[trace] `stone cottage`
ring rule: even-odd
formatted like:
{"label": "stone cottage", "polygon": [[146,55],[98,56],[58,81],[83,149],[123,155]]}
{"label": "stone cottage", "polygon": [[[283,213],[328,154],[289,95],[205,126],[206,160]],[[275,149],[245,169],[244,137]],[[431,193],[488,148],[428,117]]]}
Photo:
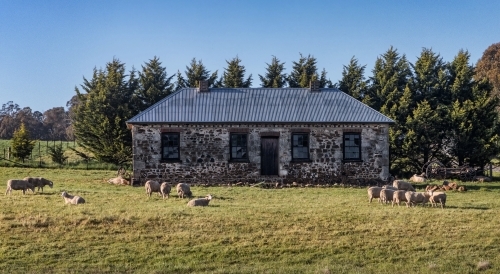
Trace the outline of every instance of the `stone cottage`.
{"label": "stone cottage", "polygon": [[166,97],[128,121],[127,125],[131,129],[133,141],[133,181],[143,183],[148,179],[159,179],[171,182],[204,183],[257,182],[264,181],[319,183],[333,183],[344,177],[354,180],[385,180],[389,175],[389,149],[388,130],[392,120],[343,92],[337,89],[301,88],[209,88],[203,81],[198,88],[184,88]]}

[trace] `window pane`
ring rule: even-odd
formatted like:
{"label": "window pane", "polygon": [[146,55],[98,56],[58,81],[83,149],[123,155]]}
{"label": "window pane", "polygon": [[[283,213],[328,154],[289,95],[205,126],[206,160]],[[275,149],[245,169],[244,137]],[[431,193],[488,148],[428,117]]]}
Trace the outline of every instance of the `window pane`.
{"label": "window pane", "polygon": [[292,134],[292,158],[295,159],[308,159],[309,157],[309,141],[308,143],[309,136],[308,134],[300,133],[294,133],[296,134]]}
{"label": "window pane", "polygon": [[230,148],[231,159],[246,159],[247,157],[247,135],[245,134],[231,134],[230,139],[231,137]]}

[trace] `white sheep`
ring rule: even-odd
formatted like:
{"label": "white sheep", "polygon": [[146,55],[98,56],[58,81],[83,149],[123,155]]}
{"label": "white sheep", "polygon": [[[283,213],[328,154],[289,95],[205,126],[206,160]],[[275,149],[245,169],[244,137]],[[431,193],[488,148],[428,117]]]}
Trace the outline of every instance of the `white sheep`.
{"label": "white sheep", "polygon": [[42,177],[26,177],[22,180],[26,180],[31,183],[34,187],[38,187],[38,191],[42,190],[43,193],[43,187],[48,185],[51,188],[53,188],[53,182]]}
{"label": "white sheep", "polygon": [[405,197],[407,201],[406,203],[407,207],[421,203],[423,207],[429,201],[430,195],[426,192],[420,192],[408,191],[405,193]]}
{"label": "white sheep", "polygon": [[12,179],[7,181],[7,187],[5,195],[10,194],[11,194],[12,190],[21,190],[23,191],[23,195],[26,194],[26,190],[29,189],[33,192],[35,191],[35,186],[28,181],[26,180],[25,180]]}
{"label": "white sheep", "polygon": [[212,198],[211,194],[209,194],[204,198],[194,199],[190,200],[187,204],[187,206],[208,206],[210,201]]}
{"label": "white sheep", "polygon": [[398,204],[396,205],[400,206],[400,203],[404,201],[405,202],[407,201],[405,195],[406,191],[404,190],[396,190],[393,194],[392,206],[394,206],[394,204]]}
{"label": "white sheep", "polygon": [[408,180],[411,182],[418,183],[422,183],[426,182],[426,178],[422,176],[415,174]]}
{"label": "white sheep", "polygon": [[170,184],[166,183],[168,182],[163,182],[160,186],[160,192],[163,198],[163,199],[168,198],[169,198],[170,192],[171,192],[171,188]]}
{"label": "white sheep", "polygon": [[393,183],[393,187],[397,188],[398,190],[415,191],[414,187],[408,182],[401,180],[394,180]]}
{"label": "white sheep", "polygon": [[145,186],[146,194],[150,197],[153,192],[157,192],[160,196],[161,195],[161,191],[160,184],[156,181],[152,180],[148,180],[145,184]]}
{"label": "white sheep", "polygon": [[126,179],[119,176],[119,177],[112,178],[108,180],[109,185],[110,184],[119,185],[130,185],[130,181]]}
{"label": "white sheep", "polygon": [[438,201],[439,202],[441,206],[441,208],[444,208],[446,203],[446,198],[447,196],[445,192],[440,192],[428,191],[430,197],[429,200],[431,204],[433,207],[437,206]]}
{"label": "white sheep", "polygon": [[65,200],[65,204],[81,204],[85,203],[85,201],[82,197],[78,196],[75,196],[71,195],[64,191],[61,195],[64,199]]}
{"label": "white sheep", "polygon": [[397,188],[391,185],[383,185],[382,187],[383,189],[387,189],[396,190],[394,191],[399,190]]}
{"label": "white sheep", "polygon": [[378,198],[379,200],[379,202],[381,202],[380,197],[380,193],[382,189],[382,187],[373,186],[373,187],[368,188],[367,192],[368,190],[369,203],[371,203],[373,198]]}
{"label": "white sheep", "polygon": [[387,203],[391,201],[392,203],[393,198],[394,190],[385,188],[382,188],[381,192],[380,190],[380,199],[382,203]]}
{"label": "white sheep", "polygon": [[192,195],[192,191],[191,193],[190,187],[188,184],[184,183],[178,183],[176,186],[176,190],[179,197],[182,198],[186,197],[191,197]]}

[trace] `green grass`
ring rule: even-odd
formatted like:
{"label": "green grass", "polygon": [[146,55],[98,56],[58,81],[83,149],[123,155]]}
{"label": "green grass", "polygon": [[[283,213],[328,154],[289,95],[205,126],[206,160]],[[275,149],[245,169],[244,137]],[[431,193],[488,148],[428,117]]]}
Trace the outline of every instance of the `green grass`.
{"label": "green grass", "polygon": [[[447,209],[421,207],[412,208],[387,206],[376,203],[369,204],[365,188],[303,188],[265,189],[249,187],[192,187],[194,195],[200,197],[210,193],[214,196],[209,207],[192,208],[186,207],[187,199],[179,199],[175,193],[166,201],[155,195],[148,199],[142,187],[116,186],[105,183],[106,179],[113,177],[115,171],[0,168],[0,179],[21,178],[27,175],[45,177],[54,181],[54,189],[46,187],[44,193],[29,193],[23,196],[21,190],[0,198],[0,272],[9,273],[478,273],[478,263],[485,262],[490,268],[480,273],[500,273],[500,198],[500,183],[464,183],[470,190],[466,192],[448,192]],[[60,194],[63,190],[86,198],[87,204],[76,206],[65,205]]]}

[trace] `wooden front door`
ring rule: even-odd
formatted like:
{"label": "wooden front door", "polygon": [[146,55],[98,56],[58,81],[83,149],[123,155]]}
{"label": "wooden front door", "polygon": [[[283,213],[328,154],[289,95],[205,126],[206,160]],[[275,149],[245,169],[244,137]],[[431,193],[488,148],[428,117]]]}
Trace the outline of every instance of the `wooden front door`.
{"label": "wooden front door", "polygon": [[279,138],[275,137],[261,137],[261,175],[278,175],[279,168],[279,163],[278,144]]}

